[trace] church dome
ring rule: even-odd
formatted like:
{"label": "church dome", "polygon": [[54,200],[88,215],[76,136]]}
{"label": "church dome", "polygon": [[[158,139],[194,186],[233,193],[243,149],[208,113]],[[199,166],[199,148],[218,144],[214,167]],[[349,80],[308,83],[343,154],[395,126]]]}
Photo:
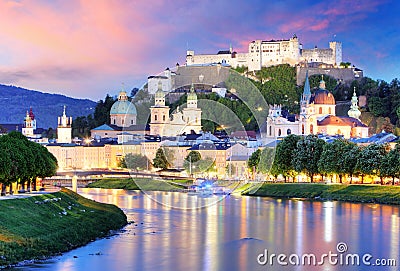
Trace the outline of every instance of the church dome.
{"label": "church dome", "polygon": [[312,102],[314,102],[314,104],[320,104],[331,105],[335,105],[335,99],[332,93],[330,93],[326,88],[325,82],[322,77],[322,79],[320,82],[319,88],[314,94],[312,98]]}
{"label": "church dome", "polygon": [[125,91],[121,91],[118,98],[118,102],[117,100],[112,106],[110,111],[110,115],[117,114],[130,114],[137,115],[137,111],[135,106],[134,105],[134,104],[129,101]]}
{"label": "church dome", "polygon": [[318,89],[314,94],[313,100],[314,104],[322,104],[331,105],[335,105],[335,99],[332,93],[325,89]]}

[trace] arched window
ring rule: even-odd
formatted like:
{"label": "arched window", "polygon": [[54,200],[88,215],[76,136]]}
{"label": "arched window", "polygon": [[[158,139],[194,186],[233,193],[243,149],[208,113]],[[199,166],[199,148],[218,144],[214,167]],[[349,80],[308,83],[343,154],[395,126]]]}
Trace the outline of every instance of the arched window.
{"label": "arched window", "polygon": [[287,129],[287,135],[290,135],[291,133],[291,129]]}
{"label": "arched window", "polygon": [[269,135],[272,136],[272,126],[269,126]]}
{"label": "arched window", "polygon": [[310,127],[310,133],[313,134],[314,133],[313,128],[313,124],[311,124]]}
{"label": "arched window", "polygon": [[131,120],[131,125],[133,125],[133,120]]}
{"label": "arched window", "polygon": [[166,119],[165,115],[163,115],[163,121],[167,120]]}
{"label": "arched window", "polygon": [[116,120],[114,118],[113,120],[113,124],[115,125],[116,124]]}
{"label": "arched window", "polygon": [[322,107],[319,107],[319,114],[322,114]]}
{"label": "arched window", "polygon": [[332,115],[331,108],[331,107],[330,106],[328,110],[330,115],[331,113]]}
{"label": "arched window", "polygon": [[122,125],[124,125],[124,119],[122,119]]}
{"label": "arched window", "polygon": [[281,136],[281,129],[278,129],[278,136]]}
{"label": "arched window", "polygon": [[156,122],[158,118],[157,119],[157,115],[156,116],[155,114],[154,119]]}
{"label": "arched window", "polygon": [[304,136],[305,132],[305,128],[303,123],[302,125],[302,133]]}

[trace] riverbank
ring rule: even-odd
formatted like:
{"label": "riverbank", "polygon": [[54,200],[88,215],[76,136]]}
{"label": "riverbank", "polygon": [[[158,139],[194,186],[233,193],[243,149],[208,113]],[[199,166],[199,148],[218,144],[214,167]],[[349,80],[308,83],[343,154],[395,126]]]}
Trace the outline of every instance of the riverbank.
{"label": "riverbank", "polygon": [[107,236],[110,230],[117,230],[127,224],[127,219],[123,211],[114,205],[99,203],[81,196],[65,188],[58,192],[31,197],[16,199],[4,200],[0,201],[0,268],[15,264],[24,260],[41,259],[82,246],[97,238]]}
{"label": "riverbank", "polygon": [[[150,179],[143,179],[135,178],[137,179],[127,178],[122,179],[118,178],[105,178],[92,183],[87,186],[89,188],[93,188],[116,189],[134,190],[155,191],[178,191],[187,187],[181,185],[177,182],[171,181],[166,181]],[[180,179],[179,182],[183,182]]]}
{"label": "riverbank", "polygon": [[331,185],[323,184],[314,184],[306,183],[302,184],[296,183],[265,183],[255,192],[251,191],[242,193],[242,195],[267,197],[288,198],[302,198],[312,200],[331,200],[352,202],[369,203],[389,204],[400,205],[400,187],[396,186],[366,185],[351,185],[335,184]]}

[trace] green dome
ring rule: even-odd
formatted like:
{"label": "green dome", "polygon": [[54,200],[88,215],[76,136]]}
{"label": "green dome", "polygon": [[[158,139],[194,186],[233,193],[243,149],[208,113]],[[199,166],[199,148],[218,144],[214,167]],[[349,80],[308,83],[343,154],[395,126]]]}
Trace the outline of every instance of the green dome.
{"label": "green dome", "polygon": [[134,105],[134,104],[127,100],[117,100],[112,106],[110,112],[110,114],[130,114],[137,115],[137,111],[135,106]]}

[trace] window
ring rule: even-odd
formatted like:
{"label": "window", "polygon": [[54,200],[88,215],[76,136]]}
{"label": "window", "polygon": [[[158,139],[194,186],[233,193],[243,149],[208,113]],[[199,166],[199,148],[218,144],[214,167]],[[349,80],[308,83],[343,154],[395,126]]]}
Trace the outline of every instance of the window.
{"label": "window", "polygon": [[158,118],[157,119],[157,115],[156,116],[155,114],[154,119],[156,122]]}
{"label": "window", "polygon": [[319,107],[319,114],[322,114],[322,107]]}
{"label": "window", "polygon": [[330,106],[328,110],[330,115],[331,113],[332,115],[331,108],[331,107]]}
{"label": "window", "polygon": [[133,125],[133,120],[131,120],[131,124]]}
{"label": "window", "polygon": [[113,120],[113,124],[115,125],[116,124],[116,120],[114,118]]}
{"label": "window", "polygon": [[287,129],[287,135],[290,135],[291,133],[291,129]]}
{"label": "window", "polygon": [[278,129],[278,136],[281,136],[281,129]]}
{"label": "window", "polygon": [[167,120],[166,119],[165,115],[163,115],[163,121]]}
{"label": "window", "polygon": [[272,126],[269,126],[269,135],[272,136]]}
{"label": "window", "polygon": [[302,125],[302,133],[304,136],[305,132],[305,128],[303,123]]}
{"label": "window", "polygon": [[313,134],[314,133],[313,128],[313,124],[311,124],[310,127],[310,133]]}

